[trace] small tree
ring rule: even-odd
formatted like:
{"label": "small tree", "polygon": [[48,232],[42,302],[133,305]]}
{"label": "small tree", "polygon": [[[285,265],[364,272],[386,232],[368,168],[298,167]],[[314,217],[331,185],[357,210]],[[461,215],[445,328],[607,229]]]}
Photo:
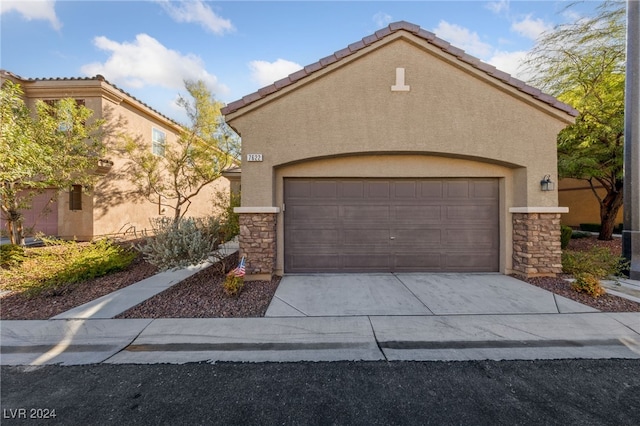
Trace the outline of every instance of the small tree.
{"label": "small tree", "polygon": [[97,166],[97,161],[106,151],[101,130],[103,120],[90,120],[94,112],[70,98],[50,103],[36,101],[34,111],[30,111],[23,99],[23,92],[20,85],[7,80],[0,90],[0,192],[2,213],[7,222],[11,243],[24,245],[23,227],[21,210],[30,208],[33,197],[45,188],[53,188],[57,190],[67,189],[74,185],[81,185],[85,188],[90,188],[99,176],[92,173]]}
{"label": "small tree", "polygon": [[193,198],[199,194],[204,187],[218,179],[224,170],[236,161],[239,142],[237,136],[225,125],[220,111],[222,104],[214,99],[204,82],[185,81],[186,88],[193,100],[180,96],[178,102],[185,110],[190,123],[183,130],[175,143],[166,143],[164,156],[154,155],[148,146],[141,142],[140,138],[133,138],[129,135],[122,135],[123,139],[122,149],[126,157],[130,160],[129,177],[132,183],[136,184],[140,193],[144,194],[150,202],[157,202],[159,198],[163,205],[172,209],[175,221],[185,216]]}
{"label": "small tree", "polygon": [[[615,218],[623,202],[624,90],[625,68],[625,2],[607,1],[598,7],[596,16],[580,20],[575,23],[558,26],[553,31],[543,34],[525,63],[534,74],[533,84],[549,92],[578,110],[580,114],[575,123],[561,131],[558,138],[558,165],[560,177],[580,179],[588,182],[600,206],[601,229],[599,239],[610,240],[615,226]],[[606,191],[604,198],[597,193],[595,182],[599,183]]]}

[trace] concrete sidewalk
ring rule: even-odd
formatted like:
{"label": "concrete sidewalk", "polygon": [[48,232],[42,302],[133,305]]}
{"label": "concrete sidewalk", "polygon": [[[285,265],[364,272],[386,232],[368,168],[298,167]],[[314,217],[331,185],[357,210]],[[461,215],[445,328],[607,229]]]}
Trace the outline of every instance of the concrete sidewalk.
{"label": "concrete sidewalk", "polygon": [[181,271],[159,274],[148,282],[142,282],[45,321],[0,321],[0,365],[88,364],[218,362],[292,362],[301,361],[442,360],[596,358],[640,358],[640,313],[604,313],[507,276],[496,274],[410,274],[288,275],[283,278],[265,318],[216,319],[109,319],[180,280],[180,274],[196,273],[200,266]]}
{"label": "concrete sidewalk", "polygon": [[67,365],[100,363],[125,364],[206,362],[232,361],[237,362],[257,362],[409,360],[475,360],[587,358],[627,358],[640,359],[640,323],[638,313],[580,313],[573,314],[446,315],[442,316],[384,316],[215,319],[172,319],[8,321],[2,321],[2,365],[39,365],[56,364]]}

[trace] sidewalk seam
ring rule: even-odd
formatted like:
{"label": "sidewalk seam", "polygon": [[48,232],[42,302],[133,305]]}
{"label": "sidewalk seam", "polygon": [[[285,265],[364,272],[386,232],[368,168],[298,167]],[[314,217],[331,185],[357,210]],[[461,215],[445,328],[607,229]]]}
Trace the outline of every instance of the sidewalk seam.
{"label": "sidewalk seam", "polygon": [[370,325],[373,336],[377,347],[379,351],[383,357],[385,362],[389,362],[389,359],[388,359],[386,354],[382,348],[379,340],[377,336],[370,316],[367,316],[367,319]]}
{"label": "sidewalk seam", "polygon": [[124,351],[132,345],[140,336],[151,324],[157,320],[158,319],[153,319],[146,324],[140,331],[140,332],[135,335],[130,342],[126,344],[123,348],[116,352],[112,354],[108,357],[101,361],[100,364],[102,364],[106,362],[115,356]]}
{"label": "sidewalk seam", "polygon": [[436,315],[423,301],[423,300],[418,297],[398,276],[395,272],[391,274],[403,285],[401,286],[405,287],[405,289],[422,304],[431,314],[432,315]]}

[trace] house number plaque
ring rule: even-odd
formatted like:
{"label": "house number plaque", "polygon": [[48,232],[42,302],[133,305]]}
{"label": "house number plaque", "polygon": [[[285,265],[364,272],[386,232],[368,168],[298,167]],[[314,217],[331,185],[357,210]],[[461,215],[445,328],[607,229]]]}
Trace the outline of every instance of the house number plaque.
{"label": "house number plaque", "polygon": [[250,162],[262,162],[263,160],[263,155],[261,154],[247,154],[247,161]]}

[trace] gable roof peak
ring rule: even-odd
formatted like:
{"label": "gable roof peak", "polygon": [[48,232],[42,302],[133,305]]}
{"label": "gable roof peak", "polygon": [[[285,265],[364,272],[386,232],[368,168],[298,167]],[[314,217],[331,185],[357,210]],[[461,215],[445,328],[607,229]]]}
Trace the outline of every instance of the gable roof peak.
{"label": "gable roof peak", "polygon": [[523,93],[566,113],[575,117],[579,112],[572,107],[514,77],[479,59],[452,45],[448,42],[437,37],[435,33],[423,29],[419,26],[406,21],[397,21],[354,43],[312,64],[306,66],[292,74],[240,99],[230,103],[221,110],[224,115],[233,113],[251,104],[301,80],[316,72],[329,66],[399,31],[407,31],[420,38],[450,55],[495,79],[499,80]]}

